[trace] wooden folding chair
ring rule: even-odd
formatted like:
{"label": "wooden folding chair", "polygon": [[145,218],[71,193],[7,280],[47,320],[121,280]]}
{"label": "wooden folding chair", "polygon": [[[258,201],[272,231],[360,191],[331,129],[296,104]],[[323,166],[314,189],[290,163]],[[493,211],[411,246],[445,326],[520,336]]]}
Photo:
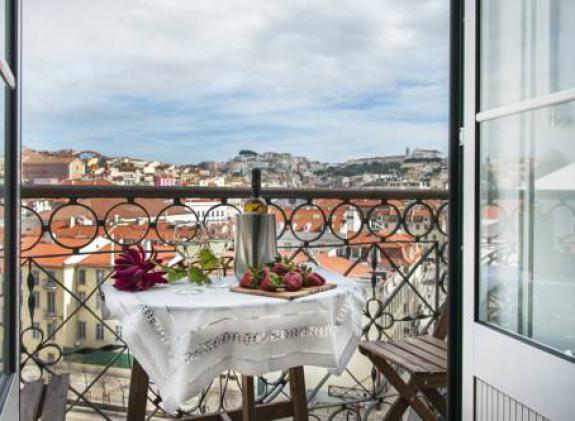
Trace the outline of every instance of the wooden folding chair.
{"label": "wooden folding chair", "polygon": [[[447,305],[445,304],[441,307],[439,317],[431,335],[424,335],[399,341],[379,342],[362,342],[359,346],[360,352],[371,360],[397,391],[399,395],[384,417],[385,421],[399,421],[410,405],[424,421],[432,421],[437,419],[432,408],[436,409],[442,416],[446,417],[446,403],[444,397],[437,389],[447,386],[447,346],[446,339],[448,327],[448,316]],[[409,378],[406,382],[393,366],[401,368],[409,373]],[[424,396],[429,404],[426,404],[420,395]]]}

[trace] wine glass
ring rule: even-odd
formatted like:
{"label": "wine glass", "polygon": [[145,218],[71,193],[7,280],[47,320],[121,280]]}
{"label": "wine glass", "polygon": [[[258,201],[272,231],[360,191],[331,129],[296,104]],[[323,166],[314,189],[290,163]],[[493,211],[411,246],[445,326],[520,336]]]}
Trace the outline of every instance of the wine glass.
{"label": "wine glass", "polygon": [[223,278],[221,273],[222,265],[222,259],[226,250],[232,246],[235,232],[234,214],[238,213],[237,209],[228,205],[218,205],[210,210],[206,216],[204,223],[205,231],[208,241],[209,247],[217,259],[217,277],[211,286],[215,288],[221,288],[228,287],[229,283]]}
{"label": "wine glass", "polygon": [[226,250],[228,250],[233,243],[231,239],[221,238],[223,239],[210,240],[209,245],[211,250],[217,258],[217,277],[215,282],[212,282],[211,287],[216,288],[225,288],[229,286],[227,281],[222,277],[222,273],[223,265],[222,259]]}
{"label": "wine glass", "polygon": [[211,284],[215,288],[223,288],[228,287],[228,283],[222,277],[223,264],[222,259],[226,250],[228,250],[233,243],[234,233],[234,225],[232,220],[228,219],[229,220],[219,220],[211,221],[208,227],[209,237],[210,237],[209,246],[211,250],[217,258],[217,276],[216,281]]}
{"label": "wine glass", "polygon": [[185,263],[189,264],[193,262],[198,256],[201,249],[205,246],[203,241],[196,240],[178,245],[176,250],[182,257]]}
{"label": "wine glass", "polygon": [[177,253],[182,257],[185,263],[190,264],[197,258],[202,247],[204,247],[206,242],[205,235],[205,231],[201,224],[198,223],[193,226],[194,234],[192,239],[179,243],[176,247]]}
{"label": "wine glass", "polygon": [[[202,233],[200,228],[197,228],[195,239],[178,245],[176,249],[187,265],[192,265],[198,258],[200,251],[207,246],[206,240],[202,238]],[[198,287],[195,287],[188,283],[174,290],[175,293],[181,295],[194,295],[202,293],[202,289]]]}
{"label": "wine glass", "polygon": [[200,294],[203,292],[201,288],[195,287],[188,283],[176,289],[174,289],[174,293],[180,295],[195,295]]}

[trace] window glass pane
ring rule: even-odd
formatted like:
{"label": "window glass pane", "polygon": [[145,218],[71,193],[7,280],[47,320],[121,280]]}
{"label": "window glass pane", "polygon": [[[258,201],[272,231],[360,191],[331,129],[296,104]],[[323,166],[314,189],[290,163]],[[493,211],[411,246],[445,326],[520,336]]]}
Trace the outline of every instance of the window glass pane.
{"label": "window glass pane", "polygon": [[575,41],[575,0],[484,0],[481,4],[481,111],[492,108],[566,89],[575,88]]}
{"label": "window glass pane", "polygon": [[554,348],[570,356],[575,356],[575,141],[573,135],[575,127],[575,101],[483,123],[480,127],[480,150],[480,268],[479,315],[480,319]]}

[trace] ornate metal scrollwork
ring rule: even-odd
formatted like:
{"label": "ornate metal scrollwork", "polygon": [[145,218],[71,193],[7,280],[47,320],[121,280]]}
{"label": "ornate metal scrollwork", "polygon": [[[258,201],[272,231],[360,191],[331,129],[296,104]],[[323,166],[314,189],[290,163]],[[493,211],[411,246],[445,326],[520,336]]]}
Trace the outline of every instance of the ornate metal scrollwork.
{"label": "ornate metal scrollwork", "polygon": [[[150,195],[141,200],[135,194],[120,199],[116,194],[106,207],[100,191],[94,202],[87,193],[53,200],[57,207],[39,213],[31,202],[23,206],[30,224],[37,228],[29,232],[30,240],[23,249],[22,269],[26,272],[26,323],[21,332],[23,381],[29,381],[63,370],[75,370],[76,377],[71,384],[69,410],[79,406],[87,407],[104,419],[110,419],[107,410],[120,410],[127,402],[127,382],[118,378],[118,361],[129,361],[128,350],[120,335],[94,306],[99,287],[111,274],[110,267],[98,269],[107,272],[81,297],[71,285],[75,280],[56,278],[50,271],[50,259],[63,257],[71,268],[83,259],[98,256],[111,256],[127,244],[136,243],[168,250],[194,238],[199,231],[205,231],[210,222],[222,218],[230,220],[232,214],[239,211],[231,198],[217,195],[204,199],[214,201],[201,213],[191,205],[188,197],[158,197],[159,204],[153,212],[146,208]],[[390,191],[375,198],[354,198],[353,193],[318,200],[303,190],[301,197],[267,197],[270,211],[277,216],[280,250],[293,259],[308,259],[319,264],[326,256],[336,258],[344,274],[361,276],[369,295],[364,311],[363,335],[366,340],[386,340],[393,337],[417,334],[429,329],[447,292],[447,227],[448,207],[445,196],[434,198],[395,199]],[[353,419],[364,419],[385,405],[388,387],[375,368],[370,367],[362,378],[348,370],[344,375],[350,382],[341,386],[328,372],[315,384],[309,384],[311,417],[315,419],[336,419],[343,416]],[[238,375],[231,371],[222,374],[199,396],[182,407],[178,416],[230,409],[238,388]],[[75,336],[80,313],[101,326],[108,339],[102,346],[83,346],[63,347],[55,337],[63,334]],[[261,403],[278,399],[287,394],[287,372],[258,378],[257,401]],[[67,309],[65,318],[42,313],[36,299],[46,299],[48,291],[57,291]],[[84,236],[75,241],[58,236],[58,225],[62,215],[80,217],[74,222],[83,226]],[[184,210],[189,217],[179,233],[164,233],[164,225],[171,224],[170,215],[177,210]],[[152,385],[149,397],[150,413],[161,413],[161,398]],[[59,246],[58,253],[38,254],[34,250],[46,239]],[[125,397],[117,401],[106,401],[105,382],[117,384],[113,390]],[[90,367],[80,362],[103,354],[113,357]],[[254,341],[280,338],[282,333],[272,332],[265,339],[254,336]],[[111,246],[105,250],[100,247],[99,237],[110,241]],[[125,211],[134,217],[119,221],[120,211]],[[322,401],[330,388],[335,395],[327,402]],[[217,341],[236,340],[232,333]],[[130,238],[121,237],[124,230],[130,231]]]}

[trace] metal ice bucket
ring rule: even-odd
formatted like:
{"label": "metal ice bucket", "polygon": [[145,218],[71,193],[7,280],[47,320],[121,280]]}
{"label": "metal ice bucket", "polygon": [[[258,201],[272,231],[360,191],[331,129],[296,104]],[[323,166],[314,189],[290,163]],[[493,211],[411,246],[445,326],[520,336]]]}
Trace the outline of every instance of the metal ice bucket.
{"label": "metal ice bucket", "polygon": [[242,214],[236,216],[236,228],[234,262],[234,273],[238,279],[252,266],[260,267],[266,263],[274,260],[277,254],[276,227],[275,215]]}

